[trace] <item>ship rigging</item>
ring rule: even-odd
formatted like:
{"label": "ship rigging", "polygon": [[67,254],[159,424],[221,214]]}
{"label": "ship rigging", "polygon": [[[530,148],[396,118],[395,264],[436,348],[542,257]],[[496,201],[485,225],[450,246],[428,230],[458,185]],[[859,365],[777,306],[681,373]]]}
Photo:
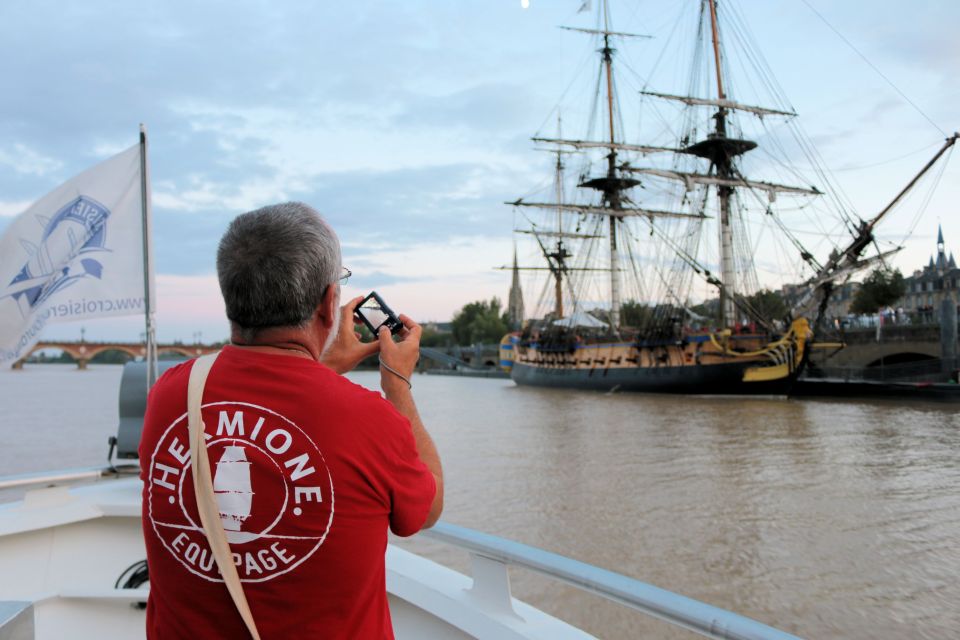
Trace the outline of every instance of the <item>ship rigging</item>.
{"label": "ship rigging", "polygon": [[[894,254],[899,247],[881,248],[872,234],[877,224],[954,144],[958,136],[950,136],[937,154],[890,204],[867,221],[855,214],[817,162],[816,150],[802,134],[794,144],[813,165],[818,180],[807,180],[793,167],[782,171],[794,180],[750,176],[754,168],[789,166],[782,160],[745,161],[761,140],[781,151],[785,147],[772,143],[765,120],[778,120],[793,134],[803,133],[794,123],[797,114],[767,75],[757,85],[774,88],[772,104],[760,99],[739,100],[733,93],[721,14],[716,0],[697,0],[696,41],[686,93],[653,90],[644,79],[635,94],[637,103],[663,120],[664,108],[679,110],[679,125],[663,127],[673,140],[627,137],[618,95],[618,42],[644,40],[648,37],[612,30],[609,2],[601,2],[595,28],[566,27],[596,39],[600,60],[587,136],[565,138],[558,123],[556,135],[536,135],[532,139],[555,153],[552,198],[521,197],[511,202],[524,222],[515,230],[534,239],[544,265],[514,268],[549,273],[551,285],[541,298],[542,319],[529,325],[517,343],[515,377],[520,382],[594,386],[595,375],[636,389],[684,391],[719,376],[736,379],[716,386],[717,392],[767,392],[787,386],[801,371],[810,334],[808,321],[817,327],[833,284]],[[791,256],[804,292],[775,318],[752,297],[761,290],[756,255],[778,250],[780,258]],[[822,241],[811,247],[799,237],[796,212],[808,214]],[[716,305],[694,305],[691,294],[695,278],[715,289]],[[565,189],[565,155],[584,162],[571,194]],[[830,218],[805,202],[825,199],[834,205]],[[747,136],[742,118],[760,123],[759,137]],[[757,229],[778,236],[758,242]],[[831,239],[828,256],[822,259],[824,238]],[[707,223],[714,225],[715,235],[704,233]],[[528,211],[548,213],[537,221]],[[667,383],[649,378],[652,370]],[[590,347],[590,359],[577,352]]]}

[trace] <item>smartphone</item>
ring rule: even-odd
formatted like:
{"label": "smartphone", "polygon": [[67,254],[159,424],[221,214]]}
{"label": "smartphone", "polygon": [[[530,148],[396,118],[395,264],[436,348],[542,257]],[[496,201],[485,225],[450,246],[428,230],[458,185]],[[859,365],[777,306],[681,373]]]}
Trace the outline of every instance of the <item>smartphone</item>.
{"label": "smartphone", "polygon": [[376,337],[381,326],[386,326],[393,336],[397,334],[404,328],[398,317],[375,291],[369,294],[355,309],[355,314]]}

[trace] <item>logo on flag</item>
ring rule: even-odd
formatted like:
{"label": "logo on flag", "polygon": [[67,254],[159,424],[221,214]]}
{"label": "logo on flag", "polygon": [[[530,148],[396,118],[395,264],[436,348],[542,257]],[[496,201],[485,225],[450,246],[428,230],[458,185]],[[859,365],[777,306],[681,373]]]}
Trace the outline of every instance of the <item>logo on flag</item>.
{"label": "logo on flag", "polygon": [[[84,257],[75,263],[77,256],[105,250],[106,220],[110,213],[105,206],[85,196],[80,196],[64,207],[45,225],[40,246],[34,245],[29,239],[21,238],[21,243],[30,256],[20,271],[0,297],[12,297],[20,303],[21,311],[25,317],[38,305],[55,293],[86,277],[102,278],[102,264],[92,257]],[[64,264],[69,266],[57,269]]]}
{"label": "logo on flag", "polygon": [[76,176],[45,196],[12,221],[0,238],[0,366],[14,362],[28,354],[48,322],[67,321],[109,316],[145,313],[144,276],[144,240],[140,145],[134,146]]}

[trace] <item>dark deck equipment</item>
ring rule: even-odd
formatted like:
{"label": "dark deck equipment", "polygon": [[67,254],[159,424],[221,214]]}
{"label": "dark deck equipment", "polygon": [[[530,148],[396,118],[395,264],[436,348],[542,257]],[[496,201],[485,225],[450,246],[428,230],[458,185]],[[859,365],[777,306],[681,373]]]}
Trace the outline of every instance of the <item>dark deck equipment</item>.
{"label": "dark deck equipment", "polygon": [[[117,434],[117,459],[137,459],[147,400],[147,366],[145,362],[129,362],[124,365],[119,392],[119,422]],[[183,360],[158,361],[158,375],[162,375],[166,370],[185,361]],[[186,411],[186,402],[184,398],[184,411]]]}

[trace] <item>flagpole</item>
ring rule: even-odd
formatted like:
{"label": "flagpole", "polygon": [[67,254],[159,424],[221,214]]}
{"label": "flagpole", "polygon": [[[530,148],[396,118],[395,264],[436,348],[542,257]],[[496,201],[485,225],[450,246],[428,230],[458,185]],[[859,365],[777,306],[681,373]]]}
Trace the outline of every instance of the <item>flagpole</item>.
{"label": "flagpole", "polygon": [[157,378],[157,354],[155,324],[153,280],[153,269],[151,247],[151,209],[147,155],[146,125],[140,123],[140,159],[143,251],[145,318],[145,339],[147,374],[146,382],[148,392]]}

